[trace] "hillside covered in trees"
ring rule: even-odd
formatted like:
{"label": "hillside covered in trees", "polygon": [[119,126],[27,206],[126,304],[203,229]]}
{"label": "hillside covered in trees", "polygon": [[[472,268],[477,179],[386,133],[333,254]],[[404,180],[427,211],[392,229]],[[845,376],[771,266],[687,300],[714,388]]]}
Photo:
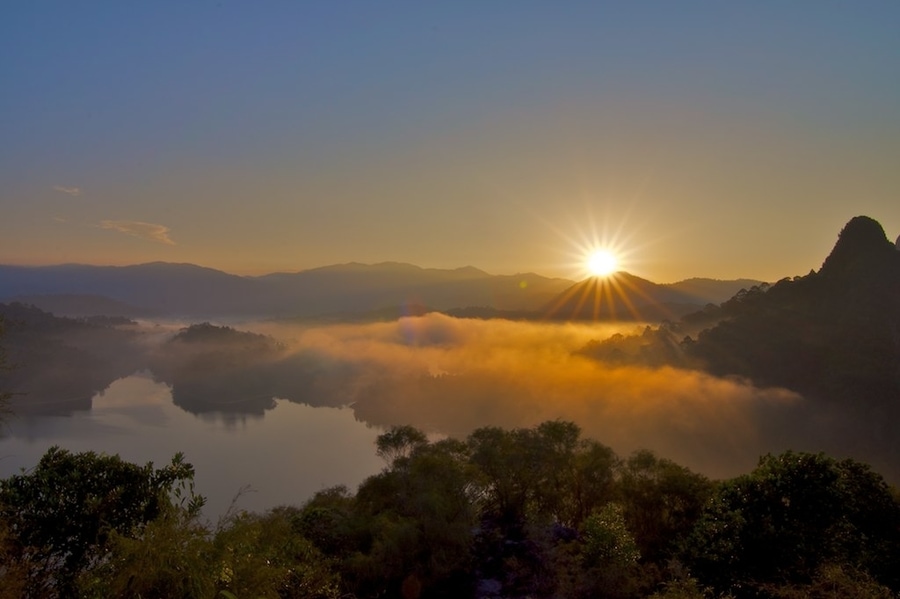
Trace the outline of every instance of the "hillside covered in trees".
{"label": "hillside covered in trees", "polygon": [[605,445],[582,437],[574,423],[551,421],[529,429],[480,428],[465,439],[430,440],[410,426],[396,427],[378,437],[376,449],[386,467],[352,493],[342,486],[323,490],[301,505],[280,507],[261,514],[233,510],[213,527],[198,517],[204,499],[192,493],[193,468],[179,455],[163,468],[134,465],[115,457],[51,449],[34,470],[0,481],[0,596],[5,597],[498,597],[704,598],[713,597],[894,597],[900,588],[900,502],[881,477],[861,462],[793,452],[764,456],[752,473],[715,482],[646,450],[621,458]]}
{"label": "hillside covered in trees", "polygon": [[8,367],[0,369],[0,389],[10,394],[10,407],[16,411],[26,411],[30,413],[57,412],[61,410],[90,409],[92,397],[106,388],[114,380],[128,375],[142,368],[145,351],[139,342],[137,333],[129,328],[130,321],[124,318],[96,316],[87,318],[58,317],[35,307],[13,302],[9,304],[0,304],[0,340]]}

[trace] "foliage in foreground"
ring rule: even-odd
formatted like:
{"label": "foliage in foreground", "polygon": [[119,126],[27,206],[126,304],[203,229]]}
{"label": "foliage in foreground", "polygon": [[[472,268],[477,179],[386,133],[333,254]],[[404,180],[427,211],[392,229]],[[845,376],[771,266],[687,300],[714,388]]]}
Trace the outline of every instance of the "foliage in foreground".
{"label": "foliage in foreground", "polygon": [[763,457],[754,472],[718,484],[645,450],[623,459],[598,442],[582,438],[576,424],[554,421],[528,429],[481,428],[465,439],[432,441],[413,427],[396,427],[379,437],[376,448],[387,467],[364,482],[354,495],[342,486],[321,491],[300,507],[280,507],[263,514],[234,511],[213,527],[199,518],[202,501],[191,492],[193,469],[178,456],[166,468],[140,467],[113,457],[51,449],[34,470],[0,481],[0,597],[273,597],[296,598],[381,597],[578,597],[695,599],[706,598],[895,597],[900,585],[900,505],[881,477],[859,462],[797,452]]}

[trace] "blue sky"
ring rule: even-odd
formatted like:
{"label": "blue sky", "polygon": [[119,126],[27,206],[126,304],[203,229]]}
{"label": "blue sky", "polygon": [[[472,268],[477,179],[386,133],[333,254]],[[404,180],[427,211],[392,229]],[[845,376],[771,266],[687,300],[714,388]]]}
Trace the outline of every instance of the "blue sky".
{"label": "blue sky", "polygon": [[900,232],[900,4],[892,2],[617,3],[449,2],[221,2],[19,2],[0,7],[0,239],[0,262],[20,264],[75,262],[122,264],[156,260],[191,262],[242,273],[289,271],[340,262],[406,261],[429,267],[477,266],[500,274],[526,271],[576,277],[587,246],[606,243],[618,251],[627,270],[662,282],[693,276],[779,278],[818,269],[842,224],[858,213],[879,219],[893,240]]}

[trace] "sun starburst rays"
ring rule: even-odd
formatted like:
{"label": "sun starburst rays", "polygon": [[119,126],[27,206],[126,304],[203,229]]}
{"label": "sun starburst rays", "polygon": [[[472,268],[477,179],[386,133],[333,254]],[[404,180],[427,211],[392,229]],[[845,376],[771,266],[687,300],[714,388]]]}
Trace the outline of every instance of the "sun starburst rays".
{"label": "sun starburst rays", "polygon": [[656,315],[662,314],[669,318],[674,316],[668,309],[653,298],[627,273],[615,273],[606,277],[591,277],[571,287],[547,309],[545,317],[552,320],[629,320],[641,322],[646,321]]}
{"label": "sun starburst rays", "polygon": [[645,321],[672,313],[659,303],[646,288],[653,284],[629,273],[640,264],[638,257],[648,240],[638,238],[639,228],[628,224],[626,218],[618,218],[614,227],[608,218],[599,223],[589,212],[580,222],[573,219],[571,228],[564,232],[553,226],[555,232],[567,242],[566,267],[574,278],[579,281],[547,307],[545,316],[550,319],[581,320],[624,320]]}

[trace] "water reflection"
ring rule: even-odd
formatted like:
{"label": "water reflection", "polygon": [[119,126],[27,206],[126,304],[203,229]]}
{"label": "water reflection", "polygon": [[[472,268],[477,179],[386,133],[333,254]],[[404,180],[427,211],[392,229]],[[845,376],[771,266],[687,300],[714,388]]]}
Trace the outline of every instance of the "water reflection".
{"label": "water reflection", "polygon": [[358,422],[348,408],[318,408],[274,399],[273,417],[208,412],[198,417],[174,405],[169,386],[155,381],[147,372],[119,379],[92,399],[92,410],[75,412],[67,416],[24,416],[11,418],[3,427],[3,437],[0,441],[0,478],[34,466],[49,447],[59,445],[72,451],[95,451],[121,455],[124,459],[139,463],[166,464],[178,450],[196,467],[196,489],[209,498],[206,515],[214,520],[227,509],[236,493],[246,484],[256,490],[239,498],[239,507],[259,511],[281,504],[299,504],[319,489],[338,484],[345,484],[353,488],[366,477],[379,471],[383,464],[374,454],[374,441],[380,430]]}

